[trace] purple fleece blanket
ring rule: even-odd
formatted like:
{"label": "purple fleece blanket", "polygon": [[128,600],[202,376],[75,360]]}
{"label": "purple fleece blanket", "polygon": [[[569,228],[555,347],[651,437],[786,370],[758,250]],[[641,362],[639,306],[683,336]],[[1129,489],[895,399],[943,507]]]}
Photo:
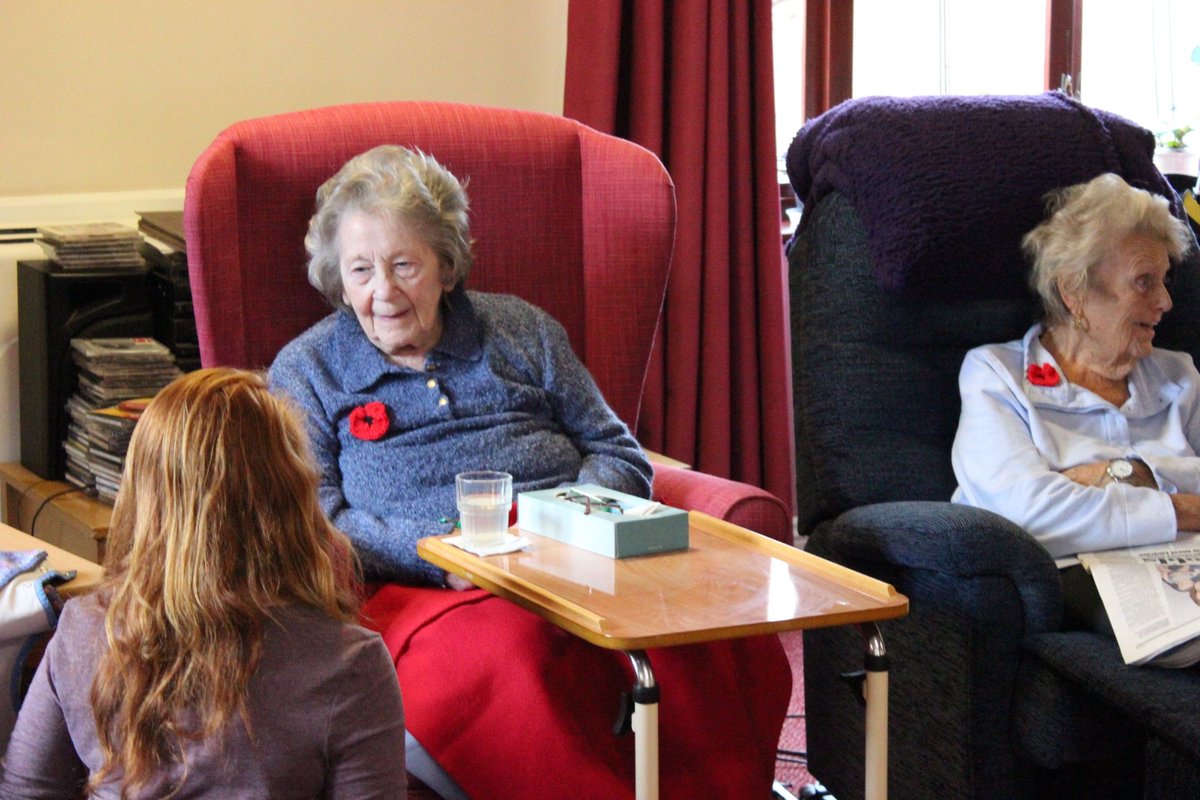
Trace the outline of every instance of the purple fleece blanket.
{"label": "purple fleece blanket", "polygon": [[1026,262],[1020,251],[1020,238],[1045,217],[1044,195],[1052,189],[1083,182],[1104,172],[1116,172],[1132,185],[1167,196],[1176,214],[1182,213],[1176,195],[1153,164],[1154,139],[1150,132],[1112,113],[1092,109],[1057,92],[1028,96],[950,96],[907,98],[871,97],[846,101],[804,125],[792,143],[787,154],[788,176],[807,209],[835,190],[850,199],[865,226],[877,279],[886,290],[913,297],[1016,296],[1026,293]]}

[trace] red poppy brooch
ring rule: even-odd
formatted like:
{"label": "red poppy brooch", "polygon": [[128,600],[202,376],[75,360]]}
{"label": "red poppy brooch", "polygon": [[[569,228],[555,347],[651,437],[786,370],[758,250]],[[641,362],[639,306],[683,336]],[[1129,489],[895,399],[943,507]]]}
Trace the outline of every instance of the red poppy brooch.
{"label": "red poppy brooch", "polygon": [[374,401],[357,407],[352,410],[349,416],[349,425],[351,434],[360,440],[369,441],[379,440],[389,430],[389,422],[387,408],[382,402]]}
{"label": "red poppy brooch", "polygon": [[1054,386],[1059,384],[1060,380],[1059,374],[1051,363],[1039,364],[1030,364],[1027,371],[1027,379],[1031,384],[1041,386]]}

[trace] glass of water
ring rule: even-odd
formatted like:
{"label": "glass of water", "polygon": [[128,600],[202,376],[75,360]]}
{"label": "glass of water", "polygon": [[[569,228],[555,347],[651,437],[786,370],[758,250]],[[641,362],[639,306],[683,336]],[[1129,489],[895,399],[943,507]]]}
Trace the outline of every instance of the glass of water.
{"label": "glass of water", "polygon": [[494,471],[473,471],[456,474],[456,496],[463,540],[468,547],[487,547],[501,543],[508,528],[508,521],[512,500],[512,477],[509,473]]}

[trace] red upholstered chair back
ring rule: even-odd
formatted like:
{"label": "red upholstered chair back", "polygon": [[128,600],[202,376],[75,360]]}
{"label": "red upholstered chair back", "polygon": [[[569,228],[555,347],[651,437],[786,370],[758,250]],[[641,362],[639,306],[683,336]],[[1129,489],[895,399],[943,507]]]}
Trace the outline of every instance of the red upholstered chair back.
{"label": "red upholstered chair back", "polygon": [[396,102],[338,106],[243,121],[222,132],[197,160],[187,180],[184,214],[188,261],[202,364],[258,368],[270,365],[278,349],[332,309],[307,282],[304,240],[317,188],[354,155],[381,144],[398,144],[430,153],[467,185],[476,258],[467,288],[518,295],[549,312],[564,325],[574,347],[620,418],[635,427],[644,378],[663,299],[674,240],[675,204],[672,181],[656,156],[639,146],[550,114],[435,102]]}

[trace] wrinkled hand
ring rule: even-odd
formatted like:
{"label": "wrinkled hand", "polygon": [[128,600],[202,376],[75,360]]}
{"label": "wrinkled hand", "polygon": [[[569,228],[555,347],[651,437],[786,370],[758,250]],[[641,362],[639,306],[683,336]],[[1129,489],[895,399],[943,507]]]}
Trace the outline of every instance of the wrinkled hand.
{"label": "wrinkled hand", "polygon": [[[1102,487],[1112,482],[1111,477],[1107,474],[1108,461],[1101,461],[1085,464],[1081,464],[1064,470],[1060,473],[1083,486]],[[1131,460],[1134,470],[1133,474],[1127,482],[1129,485],[1155,489],[1159,488],[1151,470],[1144,462],[1137,460]]]}
{"label": "wrinkled hand", "polygon": [[1177,493],[1170,496],[1176,515],[1177,529],[1183,531],[1200,531],[1200,495]]}
{"label": "wrinkled hand", "polygon": [[444,583],[447,587],[457,591],[462,591],[475,588],[475,586],[464,578],[452,573],[446,572],[444,579]]}

